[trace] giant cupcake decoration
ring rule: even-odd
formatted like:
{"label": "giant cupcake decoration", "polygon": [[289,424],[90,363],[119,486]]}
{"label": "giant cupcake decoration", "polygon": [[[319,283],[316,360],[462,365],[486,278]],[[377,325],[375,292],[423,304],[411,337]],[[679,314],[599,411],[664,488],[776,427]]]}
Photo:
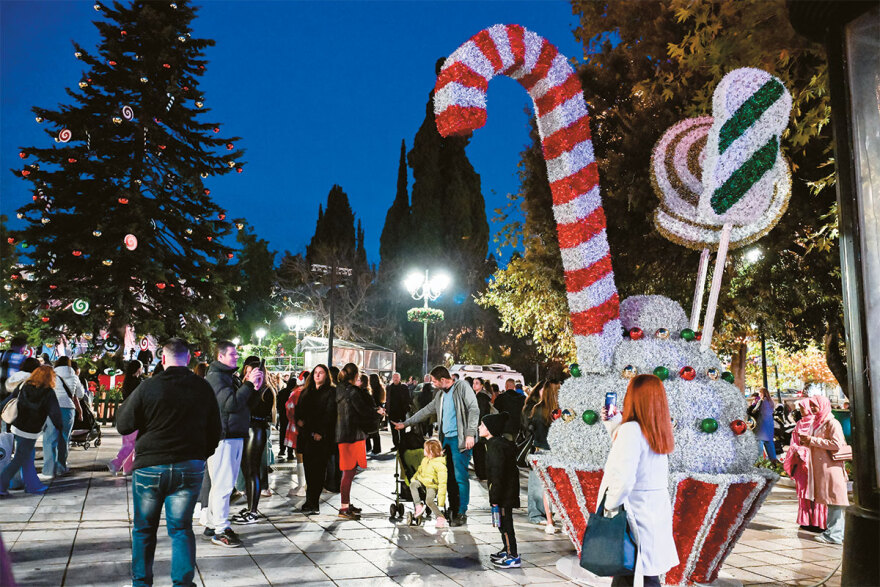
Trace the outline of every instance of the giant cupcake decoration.
{"label": "giant cupcake decoration", "polygon": [[[485,124],[487,83],[496,75],[506,75],[520,82],[533,99],[552,193],[578,361],[560,392],[560,416],[552,423],[549,436],[552,452],[532,459],[560,514],[567,534],[579,550],[589,512],[595,511],[599,485],[611,440],[599,417],[608,391],[615,391],[621,409],[629,380],[638,373],[656,373],[665,381],[677,444],[670,458],[670,493],[674,509],[673,531],[681,564],[665,575],[665,584],[709,583],[715,579],[724,560],[770,490],[777,476],[753,465],[758,456],[758,443],[746,425],[746,402],[703,336],[698,336],[699,314],[690,321],[677,302],[658,296],[636,296],[620,302],[614,280],[587,112],[580,80],[563,55],[544,38],[518,25],[497,25],[479,32],[446,59],[436,83],[434,100],[437,128],[443,136],[468,134]],[[699,248],[726,249],[732,232],[739,243],[767,228],[766,215],[780,215],[787,200],[787,167],[779,152],[779,136],[787,120],[787,92],[775,78],[757,70],[737,70],[745,74],[724,78],[715,97],[716,117],[687,121],[666,140],[662,165],[671,172],[656,181],[667,181],[689,231],[680,230]]]}

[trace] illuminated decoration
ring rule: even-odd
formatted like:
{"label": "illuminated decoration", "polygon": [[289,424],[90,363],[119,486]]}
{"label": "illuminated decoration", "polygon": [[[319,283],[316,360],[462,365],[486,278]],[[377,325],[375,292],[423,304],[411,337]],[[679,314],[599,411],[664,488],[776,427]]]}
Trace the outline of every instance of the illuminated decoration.
{"label": "illuminated decoration", "polygon": [[85,315],[89,312],[90,304],[88,300],[82,299],[77,299],[72,303],[71,308],[74,313],[78,315]]}
{"label": "illuminated decoration", "polygon": [[132,234],[127,234],[124,238],[124,244],[126,248],[130,251],[134,251],[138,245],[138,240],[136,236]]}
{"label": "illuminated decoration", "polygon": [[415,307],[407,311],[407,318],[409,322],[434,323],[444,320],[445,315],[443,311],[435,308]]}
{"label": "illuminated decoration", "polygon": [[731,430],[737,435],[741,435],[746,431],[747,427],[746,423],[742,419],[738,419],[731,422],[730,425]]}
{"label": "illuminated decoration", "polygon": [[125,105],[120,109],[124,119],[130,121],[134,119],[134,111],[129,105]]}
{"label": "illuminated decoration", "polygon": [[72,132],[68,129],[63,129],[58,133],[57,138],[58,142],[66,143],[70,141],[72,137]]}
{"label": "illuminated decoration", "polygon": [[567,409],[563,409],[561,418],[565,422],[570,422],[576,419],[576,413],[571,410]]}
{"label": "illuminated decoration", "polygon": [[721,374],[721,379],[727,382],[732,384],[735,382],[735,378],[733,374],[728,371],[726,371]]}
{"label": "illuminated decoration", "polygon": [[680,338],[687,341],[694,341],[696,338],[696,334],[693,330],[689,328],[684,328],[680,333]]}

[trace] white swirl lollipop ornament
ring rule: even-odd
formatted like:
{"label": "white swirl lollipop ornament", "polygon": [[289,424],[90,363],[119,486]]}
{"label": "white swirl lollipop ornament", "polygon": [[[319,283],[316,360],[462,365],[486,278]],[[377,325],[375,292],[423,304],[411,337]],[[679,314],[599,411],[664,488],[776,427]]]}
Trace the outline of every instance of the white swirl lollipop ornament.
{"label": "white swirl lollipop ornament", "polygon": [[89,312],[90,304],[88,300],[79,298],[72,303],[71,308],[74,313],[78,315],[85,315]]}
{"label": "white swirl lollipop ornament", "polygon": [[67,128],[61,130],[58,134],[57,138],[59,142],[66,143],[70,141],[72,137],[72,132]]}
{"label": "white swirl lollipop ornament", "polygon": [[130,251],[134,251],[138,245],[138,240],[136,236],[132,234],[127,234],[124,238],[124,244],[126,248]]}
{"label": "white swirl lollipop ornament", "polygon": [[134,118],[134,112],[130,105],[125,105],[121,107],[121,112],[124,119],[131,122]]}

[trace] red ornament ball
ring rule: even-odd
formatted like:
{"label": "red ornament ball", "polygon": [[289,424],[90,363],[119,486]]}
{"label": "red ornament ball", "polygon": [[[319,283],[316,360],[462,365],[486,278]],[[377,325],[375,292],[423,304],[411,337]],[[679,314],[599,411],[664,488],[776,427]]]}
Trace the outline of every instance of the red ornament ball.
{"label": "red ornament ball", "polygon": [[120,33],[121,36],[125,36],[127,35],[127,31],[125,30],[121,30]]}
{"label": "red ornament ball", "polygon": [[73,256],[78,257],[82,256],[82,252],[78,250],[73,250],[72,252]]}
{"label": "red ornament ball", "polygon": [[635,328],[630,329],[629,334],[630,339],[634,340],[638,340],[644,338],[644,334],[643,330],[637,327],[633,327]]}
{"label": "red ornament ball", "polygon": [[119,203],[124,205],[129,203],[129,201],[127,198],[121,197],[123,198],[118,198],[118,201]]}
{"label": "red ornament ball", "polygon": [[47,316],[42,316],[41,318],[42,322],[46,323],[49,322],[50,318]]}
{"label": "red ornament ball", "polygon": [[200,350],[196,350],[195,352],[194,350],[194,354],[197,358],[201,356],[201,354],[202,354]]}
{"label": "red ornament ball", "polygon": [[68,158],[68,163],[73,164],[77,162],[77,159],[73,158]]}
{"label": "red ornament ball", "polygon": [[232,143],[227,143],[226,146],[227,150],[231,150],[234,148],[234,144]]}
{"label": "red ornament ball", "polygon": [[10,244],[14,244],[14,242],[15,242],[13,237],[9,237],[8,236],[7,241]]}
{"label": "red ornament ball", "polygon": [[161,150],[165,150],[166,148],[166,146],[161,144],[157,146]]}
{"label": "red ornament ball", "polygon": [[730,426],[731,430],[737,435],[741,435],[745,432],[747,428],[747,424],[742,420],[738,420],[731,421]]}
{"label": "red ornament ball", "polygon": [[561,417],[562,413],[561,409],[557,408],[551,412],[551,416],[553,420],[557,420]]}
{"label": "red ornament ball", "polygon": [[232,259],[234,256],[234,254],[232,253],[227,253],[227,255],[228,259]]}
{"label": "red ornament ball", "polygon": [[30,173],[30,171],[25,169],[21,171],[21,175],[24,177],[27,177]]}
{"label": "red ornament ball", "polygon": [[700,341],[701,341],[702,337],[702,331],[697,331],[695,334],[695,340]]}
{"label": "red ornament ball", "polygon": [[213,237],[212,236],[208,236],[206,237],[209,242],[211,242]]}
{"label": "red ornament ball", "polygon": [[219,133],[220,129],[219,127],[214,127],[213,130],[214,133]]}
{"label": "red ornament ball", "polygon": [[111,66],[113,66],[117,65],[117,62],[113,60],[108,61],[108,63]]}
{"label": "red ornament ball", "polygon": [[693,380],[696,376],[696,372],[695,369],[689,366],[685,366],[680,370],[679,375],[682,379],[689,381]]}
{"label": "red ornament ball", "polygon": [[218,213],[218,219],[221,221],[225,220],[226,216],[224,213],[220,213],[219,215]]}
{"label": "red ornament ball", "polygon": [[157,284],[156,282],[156,287],[160,290],[164,290],[166,286],[167,285],[163,282],[158,282]]}
{"label": "red ornament ball", "polygon": [[49,289],[52,290],[53,290],[57,289],[57,285],[51,284],[50,286],[49,284]]}
{"label": "red ornament ball", "polygon": [[199,68],[201,70],[205,70],[205,66],[204,65],[200,65]]}
{"label": "red ornament ball", "polygon": [[236,167],[236,172],[240,174],[241,173],[243,172],[243,168],[239,167],[237,169]]}
{"label": "red ornament ball", "polygon": [[163,66],[163,68],[170,69],[171,67],[171,65],[167,63],[164,63]]}
{"label": "red ornament ball", "polygon": [[28,155],[24,152],[20,152],[19,155],[19,156],[21,159],[25,159]]}
{"label": "red ornament ball", "polygon": [[211,192],[210,189],[204,189],[204,194],[206,195],[210,195]]}

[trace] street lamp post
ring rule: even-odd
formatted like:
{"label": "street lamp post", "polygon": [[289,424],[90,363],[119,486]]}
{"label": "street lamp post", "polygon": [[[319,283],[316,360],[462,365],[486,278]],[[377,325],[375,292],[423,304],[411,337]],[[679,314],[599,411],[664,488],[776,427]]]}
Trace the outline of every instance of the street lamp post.
{"label": "street lamp post", "polygon": [[352,275],[352,268],[338,267],[334,259],[332,266],[311,264],[311,271],[321,275],[329,275],[330,279],[328,294],[329,309],[328,356],[327,366],[332,368],[333,362],[333,345],[335,321],[334,304],[338,277],[347,277]]}
{"label": "street lamp post", "polygon": [[261,358],[262,356],[262,342],[263,338],[267,335],[267,331],[264,327],[260,327],[256,329],[255,334],[258,339],[258,351]]}
{"label": "street lamp post", "polygon": [[[312,326],[313,320],[310,316],[304,315],[289,315],[284,318],[284,321],[289,331],[295,331],[296,339],[296,345],[294,351],[294,360],[298,362],[298,356],[300,344],[300,332],[305,330]],[[293,367],[297,367],[296,363]]]}
{"label": "street lamp post", "polygon": [[431,278],[427,269],[423,273],[419,272],[413,272],[404,280],[404,285],[414,300],[424,300],[424,307],[411,309],[407,312],[409,321],[423,322],[423,374],[428,373],[428,324],[442,320],[444,316],[442,310],[429,308],[429,302],[437,299],[450,284],[451,279],[446,273],[439,273]]}

